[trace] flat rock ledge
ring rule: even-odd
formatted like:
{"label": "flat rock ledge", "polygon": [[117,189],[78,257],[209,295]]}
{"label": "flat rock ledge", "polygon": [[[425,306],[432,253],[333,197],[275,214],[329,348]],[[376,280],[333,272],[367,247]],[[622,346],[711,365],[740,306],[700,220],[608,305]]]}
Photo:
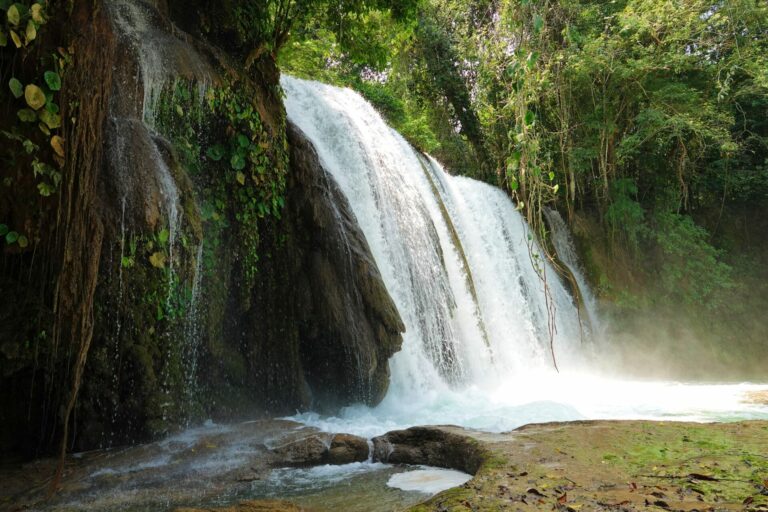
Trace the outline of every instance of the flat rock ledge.
{"label": "flat rock ledge", "polygon": [[[583,421],[527,425],[505,434],[490,434],[448,426],[418,427],[390,432],[372,440],[374,460],[395,463],[424,464],[461,470],[473,474],[474,478],[462,486],[445,491],[410,509],[414,512],[555,510],[560,511],[731,511],[768,512],[768,421],[758,421],[709,424],[674,422],[630,421]],[[299,508],[254,508],[267,502],[248,502],[234,507],[202,510],[206,512],[247,512],[265,510],[303,510]],[[345,439],[341,446],[358,446],[362,454],[362,446],[357,439]],[[330,457],[330,447],[322,457]]]}

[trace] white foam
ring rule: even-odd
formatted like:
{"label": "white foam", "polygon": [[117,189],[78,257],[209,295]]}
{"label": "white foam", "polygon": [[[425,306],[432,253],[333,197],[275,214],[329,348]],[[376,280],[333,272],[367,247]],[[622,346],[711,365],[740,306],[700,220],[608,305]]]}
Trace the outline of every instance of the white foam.
{"label": "white foam", "polygon": [[389,487],[395,488],[406,491],[419,492],[432,495],[448,489],[462,485],[471,479],[471,475],[459,471],[437,468],[426,468],[395,474],[390,477],[387,483]]}

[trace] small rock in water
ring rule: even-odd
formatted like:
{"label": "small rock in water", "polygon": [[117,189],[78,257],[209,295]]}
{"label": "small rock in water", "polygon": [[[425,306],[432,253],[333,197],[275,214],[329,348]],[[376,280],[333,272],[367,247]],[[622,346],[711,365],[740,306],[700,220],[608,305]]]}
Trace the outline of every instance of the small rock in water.
{"label": "small rock in water", "polygon": [[328,449],[327,442],[316,435],[312,435],[291,442],[282,446],[274,448],[272,452],[280,457],[280,462],[286,464],[303,466],[304,465],[313,465],[322,463]]}
{"label": "small rock in water", "polygon": [[337,434],[333,437],[327,458],[327,463],[337,465],[367,461],[369,454],[369,447],[366,439],[349,434]]}

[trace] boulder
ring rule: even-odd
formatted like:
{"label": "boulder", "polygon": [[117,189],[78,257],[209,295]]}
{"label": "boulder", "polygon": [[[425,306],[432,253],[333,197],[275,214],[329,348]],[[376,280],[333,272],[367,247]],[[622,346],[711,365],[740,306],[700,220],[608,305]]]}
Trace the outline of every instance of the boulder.
{"label": "boulder", "polygon": [[374,452],[373,461],[400,464],[426,465],[454,469],[471,474],[475,474],[483,463],[485,456],[483,449],[477,441],[466,435],[457,434],[440,427],[413,427],[408,429],[392,431],[382,436],[373,438]]}
{"label": "boulder", "polygon": [[361,437],[348,434],[338,434],[333,437],[326,459],[328,464],[346,464],[354,462],[362,462],[368,459],[370,450],[367,440]]}
{"label": "boulder", "polygon": [[369,447],[366,439],[349,434],[338,434],[334,435],[322,433],[314,433],[290,441],[272,449],[273,461],[272,466],[308,466],[322,464],[340,465],[355,462],[363,462],[369,458]]}

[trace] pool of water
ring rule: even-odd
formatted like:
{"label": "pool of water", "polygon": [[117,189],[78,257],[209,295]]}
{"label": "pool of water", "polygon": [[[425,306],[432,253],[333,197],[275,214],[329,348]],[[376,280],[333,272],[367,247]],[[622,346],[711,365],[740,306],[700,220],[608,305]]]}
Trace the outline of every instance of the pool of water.
{"label": "pool of water", "polygon": [[364,462],[335,466],[326,465],[309,468],[283,468],[275,470],[263,480],[255,481],[246,489],[240,489],[237,493],[225,494],[204,504],[209,506],[224,505],[251,499],[278,499],[287,500],[318,512],[378,512],[399,511],[416,504],[443,490],[465,484],[472,476],[457,471],[419,466],[411,466]]}

